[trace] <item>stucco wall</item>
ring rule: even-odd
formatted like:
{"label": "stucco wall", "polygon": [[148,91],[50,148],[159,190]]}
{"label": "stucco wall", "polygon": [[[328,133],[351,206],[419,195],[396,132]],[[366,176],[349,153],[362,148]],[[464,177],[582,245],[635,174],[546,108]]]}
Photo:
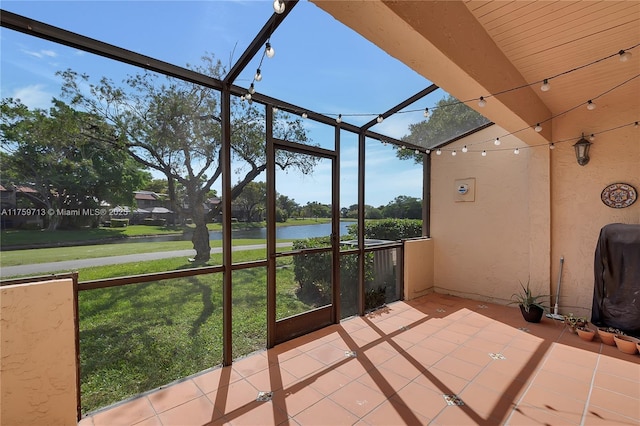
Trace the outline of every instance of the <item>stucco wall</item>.
{"label": "stucco wall", "polygon": [[[492,140],[508,132],[495,125],[451,145],[446,149],[457,149],[456,157],[446,150],[439,157],[432,152],[431,219],[431,236],[434,241],[434,279],[436,291],[506,304],[519,285],[530,280],[532,288],[548,294],[549,280],[549,248],[547,223],[549,215],[548,200],[548,147],[528,148],[515,137],[501,137],[501,146],[495,146]],[[456,179],[475,178],[474,201],[456,201]],[[461,149],[466,143],[471,151],[463,154]],[[515,147],[521,147],[519,156],[512,153]],[[485,158],[479,153],[484,149],[488,152]]]}
{"label": "stucco wall", "polygon": [[404,300],[410,300],[433,292],[434,265],[433,250],[433,241],[430,239],[418,239],[405,241],[404,246],[404,269],[403,273],[404,277]]}
{"label": "stucco wall", "polygon": [[[591,161],[585,166],[579,166],[576,161],[572,138],[579,123],[567,120],[554,126],[554,140],[568,142],[556,143],[554,151],[542,146],[521,149],[520,155],[513,155],[513,146],[527,146],[513,136],[502,138],[500,148],[488,143],[472,145],[508,133],[496,125],[447,147],[459,149],[455,158],[446,151],[440,156],[432,155],[432,197],[431,236],[434,242],[434,291],[499,302],[507,302],[517,289],[519,281],[526,282],[530,277],[532,286],[545,294],[555,294],[561,255],[565,258],[559,307],[560,314],[590,315],[594,282],[593,267],[595,247],[601,227],[609,223],[640,223],[640,201],[625,209],[612,209],[601,203],[600,193],[610,183],[625,182],[640,190],[640,129],[631,126],[597,135],[591,150]],[[455,202],[454,180],[469,177],[476,178],[475,201],[467,203]],[[484,158],[477,152],[461,153],[460,148],[466,144],[474,150],[486,148],[489,154]]]}
{"label": "stucco wall", "polygon": [[77,423],[76,355],[73,300],[73,284],[71,279],[59,280],[0,287],[1,358],[0,379],[0,425],[69,425]]}
{"label": "stucco wall", "polygon": [[[601,191],[610,184],[623,182],[630,184],[640,191],[640,128],[629,126],[618,130],[598,134],[591,147],[590,162],[584,166],[578,166],[572,143],[561,144],[554,150],[551,161],[552,169],[552,258],[558,258],[563,255],[565,259],[560,302],[560,311],[571,312],[581,315],[590,315],[593,293],[594,275],[593,270],[595,249],[601,227],[609,223],[619,223],[640,224],[640,201],[636,201],[632,206],[621,209],[609,208],[601,202]],[[554,128],[554,134],[561,138],[572,137],[571,130],[577,127],[577,123],[563,122]],[[558,266],[553,264],[553,276],[557,276]]]}

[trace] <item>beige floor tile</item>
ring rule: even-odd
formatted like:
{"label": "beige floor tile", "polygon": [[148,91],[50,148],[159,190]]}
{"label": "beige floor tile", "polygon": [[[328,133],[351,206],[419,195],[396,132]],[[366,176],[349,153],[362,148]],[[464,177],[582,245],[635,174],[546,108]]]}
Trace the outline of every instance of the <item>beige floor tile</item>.
{"label": "beige floor tile", "polygon": [[366,415],[379,405],[386,400],[385,396],[381,393],[356,381],[350,383],[344,387],[327,397],[337,404],[348,410],[355,415],[360,418]]}
{"label": "beige floor tile", "polygon": [[371,425],[389,426],[390,425],[427,425],[430,420],[406,406],[402,403],[395,400],[387,400],[362,419],[366,424]]}
{"label": "beige floor tile", "polygon": [[306,426],[348,425],[353,424],[358,421],[358,417],[328,398],[325,398],[314,405],[308,408],[293,418],[298,424]]}
{"label": "beige floor tile", "polygon": [[200,426],[208,423],[221,417],[221,414],[215,410],[213,404],[204,395],[198,398],[159,414],[159,418],[164,426]]}
{"label": "beige floor tile", "polygon": [[156,415],[156,414],[149,400],[145,397],[141,397],[119,405],[113,408],[97,413],[93,417],[93,422],[95,426],[104,426],[127,425],[134,424]]}
{"label": "beige floor tile", "polygon": [[148,398],[156,412],[160,413],[197,398],[204,394],[192,380],[186,380],[155,392],[148,395]]}

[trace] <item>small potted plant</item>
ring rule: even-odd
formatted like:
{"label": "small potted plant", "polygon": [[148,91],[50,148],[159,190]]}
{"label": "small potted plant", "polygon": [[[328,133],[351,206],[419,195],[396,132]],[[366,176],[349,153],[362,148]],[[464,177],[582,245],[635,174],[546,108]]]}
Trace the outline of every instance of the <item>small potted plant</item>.
{"label": "small potted plant", "polygon": [[520,283],[522,291],[518,293],[514,293],[512,296],[512,301],[508,304],[518,304],[524,319],[528,322],[539,323],[544,313],[547,309],[539,299],[548,296],[542,295],[533,295],[529,286],[529,280],[526,286]]}
{"label": "small potted plant", "polygon": [[615,346],[614,335],[618,334],[619,335],[624,335],[625,333],[620,330],[613,327],[598,327],[598,334],[602,342],[607,345]]}
{"label": "small potted plant", "polygon": [[584,317],[575,317],[572,312],[564,316],[563,321],[570,329],[573,333],[577,333],[577,329],[586,327],[588,323],[587,319]]}
{"label": "small potted plant", "polygon": [[583,340],[587,341],[591,341],[594,339],[595,335],[595,331],[589,328],[585,325],[584,326],[580,326],[576,328],[576,331],[579,337]]}

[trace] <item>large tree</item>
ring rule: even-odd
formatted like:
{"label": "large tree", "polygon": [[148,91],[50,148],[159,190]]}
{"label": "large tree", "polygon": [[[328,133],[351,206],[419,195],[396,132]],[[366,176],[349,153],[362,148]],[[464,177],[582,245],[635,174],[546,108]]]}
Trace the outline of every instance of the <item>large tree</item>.
{"label": "large tree", "polygon": [[[448,95],[439,101],[428,119],[409,125],[409,129],[410,133],[401,138],[404,141],[419,146],[431,148],[439,145],[466,132],[488,123],[489,120],[465,104],[459,101],[450,95]],[[418,164],[422,164],[423,158],[421,153],[416,154],[413,150],[404,150],[397,147],[397,157],[401,159],[413,159]]]}
{"label": "large tree", "polygon": [[[28,185],[36,190],[38,194],[24,193],[34,204],[57,212],[61,210],[95,211],[102,201],[112,205],[121,204],[130,204],[133,199],[133,190],[143,185],[150,177],[149,173],[141,170],[140,165],[124,153],[110,149],[104,141],[114,139],[114,130],[99,117],[85,112],[76,111],[61,101],[54,98],[50,110],[30,109],[16,99],[8,98],[1,101],[0,133],[4,152],[1,158],[2,184]],[[55,230],[62,224],[72,226],[80,224],[82,217],[55,214],[48,217],[48,230]],[[91,217],[93,223],[97,223],[97,217]]]}
{"label": "large tree", "polygon": [[[165,175],[168,182],[168,194],[173,203],[172,208],[191,217],[196,227],[192,239],[198,262],[210,259],[210,244],[203,203],[211,187],[221,176],[222,166],[220,159],[222,146],[221,133],[220,92],[197,84],[148,72],[141,72],[126,79],[122,87],[105,77],[97,83],[91,83],[89,77],[70,70],[60,73],[64,79],[63,93],[71,97],[72,101],[93,114],[101,116],[119,131],[113,142],[114,148],[123,150],[140,163]],[[266,169],[265,130],[264,108],[258,108],[249,102],[232,99],[231,135],[232,160],[241,165],[234,170],[241,175],[231,194],[233,201],[248,184]],[[304,143],[310,143],[300,119],[275,118],[274,135],[281,139]],[[315,164],[306,157],[279,150],[276,162],[283,169],[291,167],[308,174]],[[196,72],[219,79],[225,72],[220,62],[210,54],[202,58],[203,64],[191,68]],[[185,188],[186,203],[179,205],[176,198],[176,182]]]}

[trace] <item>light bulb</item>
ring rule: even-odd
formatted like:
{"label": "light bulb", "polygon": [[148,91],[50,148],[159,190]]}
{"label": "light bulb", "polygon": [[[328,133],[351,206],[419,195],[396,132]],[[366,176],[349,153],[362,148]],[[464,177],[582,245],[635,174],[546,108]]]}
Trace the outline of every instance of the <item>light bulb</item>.
{"label": "light bulb", "polygon": [[270,43],[268,41],[266,44],[265,53],[268,58],[272,58],[275,54],[275,52]]}
{"label": "light bulb", "polygon": [[541,132],[542,130],[542,128],[539,122],[534,128],[534,130],[537,132]]}
{"label": "light bulb", "polygon": [[425,154],[430,154],[431,152],[430,148],[429,150],[428,148],[425,152],[427,153]]}
{"label": "light bulb", "polygon": [[593,110],[597,107],[596,106],[592,101],[593,100],[589,100],[587,104],[587,109],[589,110]]}
{"label": "light bulb", "polygon": [[309,115],[305,112],[302,113],[302,118],[305,118],[305,120],[308,116]]}
{"label": "light bulb", "polygon": [[379,115],[376,120],[377,120],[377,123],[380,123],[385,119],[381,116],[383,115]]}
{"label": "light bulb", "polygon": [[253,83],[252,82],[249,89],[249,93],[252,94],[256,93],[255,92],[255,88]]}
{"label": "light bulb", "polygon": [[405,144],[404,146],[403,144],[401,147],[402,150],[405,150],[406,148]]}
{"label": "light bulb", "polygon": [[637,120],[634,124],[634,127],[637,128],[639,127],[639,123]]}
{"label": "light bulb", "polygon": [[501,143],[502,142],[498,139],[500,138],[496,138],[494,141],[494,145],[499,146]]}
{"label": "light bulb", "polygon": [[436,155],[441,155],[442,153],[441,149],[438,148],[436,151]]}
{"label": "light bulb", "polygon": [[247,93],[246,95],[245,93],[245,99],[247,100],[251,100],[252,98],[251,93]]}
{"label": "light bulb", "polygon": [[484,158],[485,156],[486,158],[487,154],[486,150],[483,150],[481,154]]}
{"label": "light bulb", "polygon": [[246,97],[245,99],[245,95],[241,95],[240,99],[241,97],[241,101],[245,101]]}
{"label": "light bulb", "polygon": [[550,85],[548,81],[548,79],[545,79],[544,78],[543,83],[540,88],[541,91],[545,92],[550,90]]}
{"label": "light bulb", "polygon": [[423,115],[425,118],[429,116],[429,110],[428,108],[424,108],[426,109],[424,110]]}
{"label": "light bulb", "polygon": [[273,5],[274,12],[277,14],[282,14],[285,10],[285,5],[284,0],[274,0]]}
{"label": "light bulb", "polygon": [[554,150],[555,148],[554,142],[553,144],[552,142],[549,146],[550,151],[551,150]]}
{"label": "light bulb", "polygon": [[591,134],[589,138],[589,139],[592,143],[595,139],[595,135],[593,134]]}
{"label": "light bulb", "polygon": [[515,148],[514,150],[514,154],[517,155],[520,153],[519,148]]}
{"label": "light bulb", "polygon": [[416,148],[414,152],[416,153],[414,154],[419,154],[419,150],[417,149]]}
{"label": "light bulb", "polygon": [[624,50],[620,50],[619,53],[619,60],[622,62],[626,62],[631,59],[632,54],[629,52]]}
{"label": "light bulb", "polygon": [[479,100],[478,105],[480,107],[484,107],[486,106],[486,102],[484,98],[484,97],[481,96]]}
{"label": "light bulb", "polygon": [[274,113],[278,112],[278,108],[274,106],[272,109],[273,113]]}
{"label": "light bulb", "polygon": [[254,77],[255,80],[257,81],[261,81],[262,79],[261,70],[259,69],[257,69],[257,71]]}
{"label": "light bulb", "polygon": [[463,154],[464,153],[468,152],[468,149],[466,145],[464,145],[462,149]]}
{"label": "light bulb", "polygon": [[339,123],[343,122],[342,121],[342,116],[340,113],[336,119],[336,122]]}
{"label": "light bulb", "polygon": [[451,154],[452,156],[456,156],[457,154],[456,150],[453,150]]}

